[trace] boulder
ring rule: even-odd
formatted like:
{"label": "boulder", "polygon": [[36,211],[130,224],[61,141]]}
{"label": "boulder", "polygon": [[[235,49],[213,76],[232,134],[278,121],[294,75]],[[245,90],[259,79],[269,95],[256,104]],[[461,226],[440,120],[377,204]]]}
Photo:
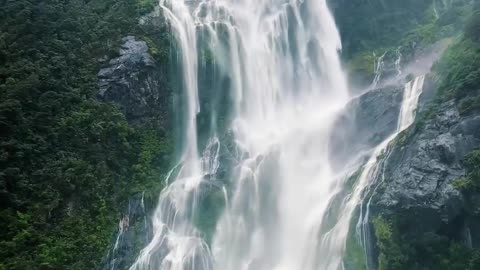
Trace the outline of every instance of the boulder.
{"label": "boulder", "polygon": [[403,138],[397,140],[392,147],[390,156],[385,162],[385,180],[377,190],[371,207],[374,215],[382,215],[402,217],[402,224],[407,224],[404,228],[406,234],[413,235],[428,232],[433,232],[445,235],[452,239],[458,239],[464,237],[467,228],[470,239],[461,239],[475,247],[480,247],[480,216],[471,209],[479,209],[477,205],[472,205],[472,200],[467,201],[464,195],[454,187],[454,181],[465,175],[463,161],[466,155],[480,146],[480,115],[461,116],[454,101],[448,101],[439,105],[435,115],[429,119],[425,120],[424,124],[408,131]]}
{"label": "boulder", "polygon": [[334,132],[332,134],[330,144],[331,153],[330,154],[333,165],[339,169],[344,165],[355,160],[362,151],[366,153],[396,131],[398,119],[403,93],[403,86],[399,85],[393,85],[371,90],[359,96],[351,101],[346,107],[344,111],[335,122]]}
{"label": "boulder", "polygon": [[166,114],[168,110],[169,92],[166,88],[166,73],[163,69],[154,59],[149,53],[149,48],[145,41],[138,40],[133,36],[128,36],[122,39],[123,43],[119,51],[119,56],[110,60],[107,66],[101,69],[98,74],[99,84],[98,98],[101,100],[118,104],[129,121],[138,121],[161,114]]}

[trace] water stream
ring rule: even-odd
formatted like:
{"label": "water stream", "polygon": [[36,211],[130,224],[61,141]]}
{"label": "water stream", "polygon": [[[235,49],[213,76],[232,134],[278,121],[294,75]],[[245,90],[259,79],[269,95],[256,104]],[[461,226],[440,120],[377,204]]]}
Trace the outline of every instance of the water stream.
{"label": "water stream", "polygon": [[[177,42],[182,70],[182,89],[186,98],[184,102],[182,154],[178,163],[169,174],[167,181],[169,185],[160,195],[158,206],[153,216],[153,240],[141,252],[131,270],[205,270],[209,269],[228,270],[341,270],[346,239],[354,210],[362,201],[364,192],[370,185],[370,176],[375,169],[376,159],[396,134],[410,125],[416,106],[423,79],[417,79],[410,88],[406,89],[398,131],[374,150],[351,194],[345,198],[337,221],[330,231],[322,231],[325,215],[333,198],[341,189],[349,172],[334,171],[328,154],[330,137],[336,119],[351,99],[338,55],[341,45],[339,34],[325,0],[206,0],[202,1],[162,0],[158,3],[170,25]],[[210,55],[216,72],[229,80],[223,91],[228,91],[231,116],[226,127],[236,150],[234,163],[229,171],[229,184],[222,187],[225,207],[217,221],[211,242],[193,220],[206,182],[212,181],[221,166],[220,150],[224,143],[214,124],[203,144],[200,139],[197,116],[205,109],[201,107],[198,77],[204,72],[206,54]],[[381,69],[381,57],[376,66]],[[219,115],[212,113],[213,119]]]}

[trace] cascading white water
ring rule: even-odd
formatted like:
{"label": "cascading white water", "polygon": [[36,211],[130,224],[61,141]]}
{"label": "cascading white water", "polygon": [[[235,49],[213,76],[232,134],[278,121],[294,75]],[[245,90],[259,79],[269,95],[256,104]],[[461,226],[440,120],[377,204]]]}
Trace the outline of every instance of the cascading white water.
{"label": "cascading white water", "polygon": [[[385,180],[384,171],[381,172],[380,161],[388,161],[390,154],[388,151],[388,146],[398,135],[409,127],[414,123],[419,98],[423,90],[425,75],[421,75],[410,81],[405,84],[402,102],[396,130],[393,134],[388,137],[374,149],[372,154],[367,162],[363,167],[360,176],[353,192],[353,196],[349,200],[341,216],[345,219],[350,220],[355,209],[360,203],[365,203],[365,207],[360,207],[360,214],[355,231],[360,235],[359,239],[365,250],[367,261],[369,257],[368,242],[370,238],[368,234],[370,207],[372,196],[365,201],[365,194],[369,194],[375,193],[377,187]],[[341,229],[341,233],[346,235],[349,229],[346,224],[346,220],[339,222]],[[376,178],[379,182],[375,183]]]}
{"label": "cascading white water", "polygon": [[[346,238],[353,210],[359,205],[364,189],[369,185],[369,168],[374,166],[379,147],[375,150],[353,192],[345,201],[335,226],[327,232],[323,232],[324,218],[333,198],[343,187],[346,172],[333,172],[329,157],[329,142],[334,121],[350,99],[338,55],[341,45],[339,35],[325,0],[160,0],[160,7],[172,28],[178,44],[183,72],[182,87],[186,97],[186,106],[183,149],[180,161],[169,174],[167,181],[171,184],[161,192],[158,206],[153,217],[153,240],[141,252],[130,270],[208,270],[336,270],[341,269]],[[200,155],[196,119],[200,109],[198,79],[203,63],[197,62],[206,51],[212,52],[216,67],[228,77],[231,100],[232,121],[228,127],[237,151],[230,177],[229,191],[224,186],[225,209],[217,223],[211,246],[207,244],[201,231],[195,225],[194,216],[204,183],[216,173],[221,165],[219,155],[221,144],[216,131],[212,133]],[[415,104],[401,112],[403,121],[411,121]],[[411,88],[419,90],[420,80]],[[377,70],[381,70],[380,58]]]}
{"label": "cascading white water", "polygon": [[374,89],[377,86],[381,79],[383,74],[383,69],[385,64],[384,59],[388,52],[389,51],[385,51],[381,56],[377,57],[374,51],[374,54],[373,52],[374,62],[374,78],[372,83],[370,87],[370,89]]}
{"label": "cascading white water", "polygon": [[336,184],[336,175],[331,170],[327,153],[330,132],[336,115],[348,100],[346,85],[337,54],[341,43],[333,20],[324,1],[238,1],[230,8],[243,48],[241,56],[247,69],[242,79],[245,85],[242,91],[243,100],[232,124],[236,142],[243,154],[233,173],[234,188],[227,208],[218,223],[212,246],[216,269],[231,270],[314,269],[317,247],[317,236],[324,215]]}
{"label": "cascading white water", "polygon": [[402,58],[401,47],[398,47],[395,52],[397,59],[396,57],[395,64],[394,62],[396,73],[397,71],[396,77],[398,77],[402,75],[401,64],[402,66]]}
{"label": "cascading white water", "polygon": [[191,221],[197,197],[198,188],[205,175],[214,174],[218,166],[218,140],[213,136],[200,159],[198,152],[198,146],[196,117],[200,110],[198,95],[198,61],[196,20],[191,16],[189,7],[182,1],[174,1],[168,2],[163,0],[159,2],[164,14],[170,24],[180,47],[183,72],[183,86],[187,99],[186,103],[184,144],[183,152],[179,164],[168,174],[167,184],[172,176],[176,178],[160,195],[159,203],[153,217],[153,239],[147,247],[143,249],[139,257],[130,269],[194,269],[194,266],[199,265],[198,269],[212,269],[212,264],[208,247]]}
{"label": "cascading white water", "polygon": [[415,115],[416,109],[418,105],[419,98],[422,92],[425,79],[425,74],[417,77],[412,81],[408,82],[405,87],[402,105],[398,122],[397,132],[400,132],[412,125],[415,119]]}
{"label": "cascading white water", "polygon": [[[338,32],[325,0],[215,0],[205,1],[161,0],[160,6],[172,28],[181,51],[185,92],[188,97],[183,155],[178,166],[171,172],[172,182],[160,195],[159,205],[153,217],[154,236],[152,242],[144,249],[131,269],[220,269],[224,270],[255,269],[315,269],[317,247],[317,234],[330,199],[337,186],[337,175],[331,170],[327,153],[330,130],[337,114],[348,101],[347,88],[338,55],[341,44]],[[233,190],[228,194],[225,212],[218,222],[212,245],[213,255],[192,220],[199,188],[207,175],[214,175],[217,168],[219,141],[214,137],[199,158],[195,116],[199,110],[197,78],[199,49],[197,37],[202,34],[219,65],[231,80],[233,120],[230,126],[239,152],[239,159],[232,173]]]}

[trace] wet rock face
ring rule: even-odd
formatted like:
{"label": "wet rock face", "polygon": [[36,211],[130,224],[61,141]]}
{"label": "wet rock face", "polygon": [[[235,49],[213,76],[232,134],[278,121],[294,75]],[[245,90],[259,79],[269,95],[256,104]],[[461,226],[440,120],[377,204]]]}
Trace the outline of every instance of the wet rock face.
{"label": "wet rock face", "polygon": [[424,126],[417,129],[414,134],[408,137],[400,136],[391,150],[391,153],[385,164],[385,178],[373,200],[372,209],[378,214],[397,216],[403,219],[407,225],[406,232],[417,233],[432,231],[444,233],[451,237],[460,237],[464,232],[465,228],[469,229],[473,246],[480,247],[480,233],[478,225],[480,216],[471,209],[477,209],[479,205],[473,205],[471,200],[467,201],[463,194],[453,187],[453,182],[465,174],[463,159],[470,152],[480,146],[480,115],[462,117],[453,101],[449,101],[440,105],[435,116],[425,122]]}
{"label": "wet rock face", "polygon": [[[168,121],[170,96],[171,92],[168,88],[168,83],[166,79],[166,70],[150,55],[147,43],[132,36],[128,36],[123,38],[118,57],[108,60],[107,65],[98,72],[98,83],[99,87],[98,98],[103,101],[116,103],[121,109],[128,121],[141,124],[159,120]],[[129,269],[137,256],[139,251],[150,242],[152,235],[152,225],[149,217],[156,203],[145,199],[142,192],[131,197],[119,216],[117,231],[112,239],[110,248],[103,264],[103,270],[122,270]],[[163,121],[159,125],[168,126]]]}
{"label": "wet rock face", "polygon": [[358,97],[348,104],[344,112],[336,122],[331,141],[331,151],[330,155],[334,164],[340,166],[345,164],[358,156],[361,151],[367,151],[384,140],[390,135],[395,132],[403,94],[403,86],[389,86],[372,90]]}
{"label": "wet rock face", "polygon": [[99,83],[99,89],[98,98],[107,102],[113,102],[119,105],[128,120],[136,121],[166,112],[167,108],[168,94],[166,87],[165,71],[155,61],[149,53],[149,48],[145,42],[138,40],[133,36],[128,36],[122,39],[123,43],[119,51],[119,56],[110,60],[107,66],[101,69],[98,74]]}
{"label": "wet rock face", "polygon": [[105,260],[103,270],[126,270],[131,266],[139,252],[145,245],[149,243],[152,237],[152,225],[148,215],[151,210],[150,202],[146,204],[144,196],[141,192],[131,197],[121,214],[119,221],[117,232],[112,240],[112,245]]}

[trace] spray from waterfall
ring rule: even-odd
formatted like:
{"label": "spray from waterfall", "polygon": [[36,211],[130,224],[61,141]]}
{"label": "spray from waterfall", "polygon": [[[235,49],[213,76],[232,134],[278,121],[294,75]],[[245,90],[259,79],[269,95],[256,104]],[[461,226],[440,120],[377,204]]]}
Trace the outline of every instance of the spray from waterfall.
{"label": "spray from waterfall", "polygon": [[[330,140],[335,121],[350,99],[345,78],[338,55],[341,45],[339,34],[325,0],[206,0],[198,1],[176,0],[160,0],[160,7],[169,24],[176,39],[181,68],[184,109],[182,151],[178,164],[171,170],[166,180],[168,186],[161,192],[157,208],[153,216],[153,239],[141,252],[131,270],[319,270],[341,270],[347,236],[353,212],[363,202],[365,191],[373,187],[373,177],[378,171],[377,159],[396,135],[412,123],[424,78],[420,77],[406,87],[397,132],[374,149],[350,195],[344,200],[336,225],[327,232],[321,231],[333,197],[341,190],[347,172],[333,170],[329,156]],[[209,65],[215,66],[215,76],[210,77],[227,95],[231,117],[226,125],[231,144],[236,151],[230,165],[222,164],[221,150],[226,144],[220,130],[214,124],[208,134],[199,134],[198,115],[206,108],[201,108],[202,86],[198,81]],[[207,243],[204,233],[194,221],[206,185],[217,182],[218,170],[229,167],[228,178],[220,189],[224,210],[216,223],[211,243]],[[385,53],[376,59],[373,86],[377,85],[382,76]],[[211,123],[216,123],[218,114],[212,113]],[[397,64],[399,69],[402,55],[398,53]],[[207,64],[206,54],[211,58],[212,64]]]}
{"label": "spray from waterfall", "polygon": [[[317,258],[319,254],[317,235],[330,200],[337,189],[341,174],[332,170],[328,156],[329,140],[334,121],[349,99],[346,83],[338,55],[341,46],[339,34],[325,0],[236,0],[211,0],[207,1],[161,0],[159,6],[171,27],[177,43],[181,62],[186,109],[184,127],[183,153],[178,164],[169,174],[168,187],[161,192],[158,206],[153,217],[153,240],[141,252],[131,270],[156,269],[176,269],[269,270],[296,269],[309,270],[318,269]],[[230,95],[232,119],[227,126],[236,149],[235,162],[231,169],[228,187],[223,187],[225,210],[217,223],[211,246],[207,245],[202,233],[195,225],[193,218],[204,184],[216,175],[219,165],[220,141],[216,131],[212,132],[203,150],[197,134],[197,115],[200,111],[198,76],[204,73],[205,61],[199,61],[206,52],[211,53],[217,72],[229,78],[221,83]]]}

